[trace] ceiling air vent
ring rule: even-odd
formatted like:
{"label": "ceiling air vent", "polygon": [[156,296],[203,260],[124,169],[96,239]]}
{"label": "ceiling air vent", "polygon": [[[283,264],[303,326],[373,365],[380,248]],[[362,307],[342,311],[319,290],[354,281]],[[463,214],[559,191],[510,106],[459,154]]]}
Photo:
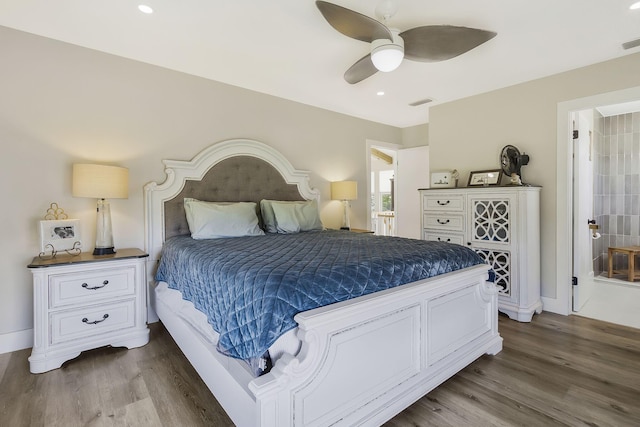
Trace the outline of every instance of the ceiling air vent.
{"label": "ceiling air vent", "polygon": [[640,39],[636,39],[624,43],[623,42],[622,47],[626,50],[636,47],[640,46]]}
{"label": "ceiling air vent", "polygon": [[426,104],[433,101],[433,100],[429,98],[425,98],[425,99],[420,100],[409,104],[409,105],[414,107]]}

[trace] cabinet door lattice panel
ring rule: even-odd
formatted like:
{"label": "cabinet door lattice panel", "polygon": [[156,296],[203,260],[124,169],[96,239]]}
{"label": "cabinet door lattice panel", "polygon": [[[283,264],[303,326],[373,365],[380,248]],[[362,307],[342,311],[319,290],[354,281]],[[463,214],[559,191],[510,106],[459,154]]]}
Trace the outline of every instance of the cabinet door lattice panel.
{"label": "cabinet door lattice panel", "polygon": [[497,251],[485,249],[476,249],[475,251],[482,256],[486,263],[492,266],[495,274],[495,283],[498,287],[498,290],[501,295],[511,296],[511,273],[510,268],[511,264],[510,253],[506,251]]}
{"label": "cabinet door lattice panel", "polygon": [[509,200],[473,200],[473,240],[487,241],[505,243],[509,243],[510,235]]}

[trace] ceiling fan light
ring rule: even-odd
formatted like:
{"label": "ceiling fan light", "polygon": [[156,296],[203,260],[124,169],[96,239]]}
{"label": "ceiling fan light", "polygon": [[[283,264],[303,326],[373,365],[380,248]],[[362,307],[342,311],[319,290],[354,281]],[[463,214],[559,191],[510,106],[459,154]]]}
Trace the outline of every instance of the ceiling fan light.
{"label": "ceiling fan light", "polygon": [[388,40],[376,40],[372,41],[371,59],[376,69],[383,72],[389,72],[395,70],[402,62],[404,55],[404,46],[401,44],[392,42]]}

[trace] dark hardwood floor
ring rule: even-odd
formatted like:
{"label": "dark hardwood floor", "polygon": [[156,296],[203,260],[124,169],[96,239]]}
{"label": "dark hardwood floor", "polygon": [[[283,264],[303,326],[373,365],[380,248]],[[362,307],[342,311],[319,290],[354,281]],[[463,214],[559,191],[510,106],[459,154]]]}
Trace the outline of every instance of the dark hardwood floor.
{"label": "dark hardwood floor", "polygon": [[[500,316],[499,330],[504,339],[504,349],[499,355],[482,357],[387,423],[388,427],[409,426],[640,426],[640,330],[579,317],[541,313],[529,324],[516,322]],[[160,323],[151,325],[151,342],[140,349],[103,348],[86,352],[56,370],[36,375],[29,374],[27,359],[31,349],[0,355],[0,426],[226,426],[233,425]]]}

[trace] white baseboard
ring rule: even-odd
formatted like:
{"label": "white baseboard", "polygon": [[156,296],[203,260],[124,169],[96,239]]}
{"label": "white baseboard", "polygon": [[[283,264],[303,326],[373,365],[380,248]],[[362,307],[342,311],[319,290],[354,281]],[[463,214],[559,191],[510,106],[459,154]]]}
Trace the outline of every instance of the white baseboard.
{"label": "white baseboard", "polygon": [[7,353],[20,350],[27,348],[31,348],[33,345],[33,329],[29,329],[27,330],[13,332],[5,334],[0,334],[0,354]]}
{"label": "white baseboard", "polygon": [[546,311],[558,314],[565,315],[569,315],[567,308],[565,303],[555,298],[541,297],[543,304],[543,311]]}

